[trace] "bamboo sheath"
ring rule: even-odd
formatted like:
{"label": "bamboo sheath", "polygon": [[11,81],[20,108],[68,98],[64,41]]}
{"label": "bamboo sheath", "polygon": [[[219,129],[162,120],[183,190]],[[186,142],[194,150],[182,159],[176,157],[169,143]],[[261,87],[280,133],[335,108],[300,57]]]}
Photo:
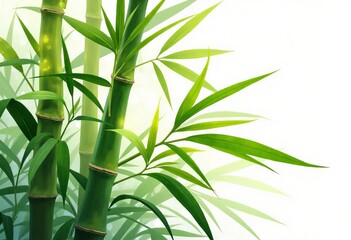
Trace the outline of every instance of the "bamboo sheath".
{"label": "bamboo sheath", "polygon": [[[56,170],[55,148],[46,158],[39,168],[30,184],[29,191],[30,215],[30,240],[50,240],[52,236],[52,226],[55,201],[57,195],[56,186],[57,177]],[[65,1],[55,0],[43,0],[41,10],[41,21],[40,38],[39,42],[41,55],[40,68],[40,76],[58,73],[62,72],[61,53],[61,35],[62,17],[64,13]],[[38,133],[49,132],[56,138],[60,138],[62,123],[64,119],[63,105],[59,102],[50,100],[43,100],[39,102],[37,111],[38,123]],[[63,88],[62,81],[56,77],[46,77],[40,79],[40,90],[51,91],[56,93],[62,96],[63,92]]]}
{"label": "bamboo sheath", "polygon": [[[89,177],[81,207],[77,219],[75,237],[76,240],[91,240],[104,239],[106,232],[106,223],[108,207],[110,200],[113,183],[117,173],[118,162],[121,140],[121,136],[109,130],[112,129],[120,129],[124,127],[125,116],[127,108],[130,91],[133,83],[134,71],[126,75],[120,75],[112,79],[113,83],[109,98],[106,102],[103,120],[106,124],[101,124],[92,160],[89,166]],[[129,3],[127,17],[137,8],[135,15],[129,25],[123,37],[123,42],[127,39],[133,30],[145,16],[148,0],[131,0]],[[141,37],[141,33],[131,44],[131,49],[140,43]],[[123,54],[118,57],[116,69],[123,64]],[[137,55],[125,65],[128,66],[135,65]]]}
{"label": "bamboo sheath", "polygon": [[[80,155],[80,173],[87,177],[89,170],[89,164],[92,159],[93,152],[97,137],[98,129],[98,125],[96,122],[88,121],[81,121],[80,138],[80,145],[79,149]],[[86,38],[85,40],[84,61],[84,73],[96,75],[99,75],[99,47],[97,44]],[[101,0],[86,0],[86,23],[91,25],[97,28],[100,28],[102,19],[101,12]],[[82,115],[97,118],[98,116],[98,110],[95,104],[87,97],[83,94],[82,101]],[[86,87],[97,97],[98,95],[98,86],[94,84],[84,81],[83,84]],[[80,188],[79,193],[79,202],[78,206],[79,208],[83,197],[84,192],[82,188]]]}

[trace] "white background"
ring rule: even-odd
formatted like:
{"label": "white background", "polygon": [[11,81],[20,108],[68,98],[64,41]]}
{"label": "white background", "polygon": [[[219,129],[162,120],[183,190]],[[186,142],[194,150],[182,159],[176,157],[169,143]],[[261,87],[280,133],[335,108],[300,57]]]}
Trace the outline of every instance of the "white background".
{"label": "white background", "polygon": [[[189,36],[174,48],[206,47],[235,50],[227,55],[212,58],[207,79],[218,88],[278,69],[278,73],[243,91],[223,103],[220,108],[247,112],[265,116],[270,120],[261,120],[250,125],[237,128],[233,134],[253,139],[282,150],[308,162],[328,166],[330,169],[312,169],[276,164],[269,164],[281,174],[277,175],[258,168],[251,168],[245,171],[243,175],[260,179],[277,187],[287,193],[291,197],[283,197],[265,193],[235,192],[237,198],[264,211],[282,221],[286,225],[279,225],[240,214],[256,231],[263,240],[338,240],[351,239],[349,218],[351,213],[350,176],[351,163],[349,151],[351,142],[350,113],[351,96],[350,92],[351,38],[350,29],[351,17],[350,13],[351,2],[346,0],[224,0],[216,10]],[[153,76],[151,80],[138,81],[135,88],[132,103],[135,107],[146,110],[130,120],[129,126],[140,126],[146,118],[149,122],[161,93]],[[39,1],[20,1],[0,0],[0,36],[5,36],[15,6],[39,5]],[[254,238],[235,223],[224,217],[222,217],[222,232],[215,230],[217,239],[249,240]],[[176,108],[185,94],[184,88],[191,85],[183,80],[178,84],[171,84],[171,94]],[[71,0],[66,14],[84,19],[84,3]],[[188,12],[198,12],[217,1],[198,1]],[[34,15],[21,11],[20,16],[30,24],[39,24]],[[22,56],[27,56],[28,43],[18,38],[18,46],[24,49]],[[72,37],[71,44],[76,44],[78,53],[82,43],[78,34]],[[221,194],[231,196],[231,189],[224,185],[217,191]],[[198,60],[194,68],[200,71],[205,62]],[[143,53],[155,55],[152,48],[148,48]],[[139,70],[152,74],[150,66]],[[112,15],[113,4],[104,8]],[[108,77],[109,68],[102,70],[102,74]],[[166,1],[168,5],[182,1]],[[30,27],[33,32],[38,31],[38,27]],[[163,110],[168,106],[163,103]]]}

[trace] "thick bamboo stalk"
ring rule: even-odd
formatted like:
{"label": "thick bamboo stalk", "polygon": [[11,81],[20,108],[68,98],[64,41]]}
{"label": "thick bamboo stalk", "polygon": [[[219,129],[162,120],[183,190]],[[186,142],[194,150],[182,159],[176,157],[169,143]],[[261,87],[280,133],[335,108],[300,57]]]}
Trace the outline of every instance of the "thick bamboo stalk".
{"label": "thick bamboo stalk", "polygon": [[[80,138],[80,146],[79,150],[80,154],[80,173],[87,177],[89,170],[89,164],[92,159],[93,153],[98,131],[98,125],[96,122],[88,121],[81,121]],[[99,47],[97,44],[86,38],[85,40],[84,63],[84,73],[99,75]],[[100,28],[102,19],[101,14],[101,0],[86,0],[86,23],[91,25],[97,28]],[[98,116],[98,110],[96,106],[90,99],[83,95],[82,100],[82,115],[97,118]],[[98,86],[94,84],[84,81],[84,86],[88,88],[97,98],[98,95]],[[79,193],[79,208],[83,197],[84,192],[82,188],[80,188]]]}
{"label": "thick bamboo stalk", "polygon": [[[55,150],[53,150],[44,161],[36,173],[30,185],[29,191],[30,213],[30,240],[50,240],[52,236],[52,228],[54,205],[57,194],[56,187],[57,176],[56,169],[56,161]],[[64,13],[65,1],[57,0],[43,0],[41,10],[41,22],[40,39],[39,41],[41,54],[40,69],[40,75],[46,75],[58,73],[62,72],[61,53],[61,35],[62,17]],[[47,132],[51,133],[54,137],[59,138],[61,133],[61,128],[64,115],[62,103],[50,100],[39,101],[39,105],[37,110],[38,124],[38,133]],[[62,81],[56,77],[46,77],[40,79],[40,90],[52,91],[62,96],[63,92],[63,88]]]}
{"label": "thick bamboo stalk", "polygon": [[[110,96],[106,102],[103,120],[106,124],[101,124],[95,149],[92,161],[90,165],[88,181],[81,208],[78,215],[76,226],[75,240],[82,240],[103,239],[106,233],[106,221],[109,202],[114,180],[117,174],[118,160],[121,141],[121,136],[108,130],[123,128],[124,124],[125,115],[128,103],[129,94],[132,86],[134,73],[127,76],[118,76],[113,79],[114,83],[110,92]],[[133,28],[144,18],[148,1],[146,0],[130,0],[127,15],[129,15],[137,8],[135,16],[130,24],[131,28],[123,35],[124,42],[131,33]],[[141,37],[141,33],[137,39],[133,41],[134,46],[140,43]],[[119,57],[116,68],[122,65],[124,59]],[[136,56],[135,59],[130,60],[135,66]]]}

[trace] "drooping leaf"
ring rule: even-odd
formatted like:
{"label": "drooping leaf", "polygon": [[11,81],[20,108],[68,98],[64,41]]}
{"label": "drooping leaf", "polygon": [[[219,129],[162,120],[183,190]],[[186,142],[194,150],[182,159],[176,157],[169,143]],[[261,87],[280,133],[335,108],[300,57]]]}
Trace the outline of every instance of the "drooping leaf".
{"label": "drooping leaf", "polygon": [[19,166],[20,162],[16,154],[1,140],[0,141],[0,151],[13,161]]}
{"label": "drooping leaf", "polygon": [[[164,158],[177,154],[172,150],[167,150],[163,152],[162,152],[153,158],[150,162],[151,163]],[[178,147],[181,149],[185,152],[200,152],[203,151],[198,149],[186,147]]]}
{"label": "drooping leaf", "polygon": [[13,240],[14,229],[13,226],[13,219],[9,216],[5,215],[1,213],[0,212],[0,217],[1,217],[4,230],[6,238],[6,240]]}
{"label": "drooping leaf", "polygon": [[209,129],[218,128],[236,125],[244,124],[252,122],[254,120],[233,120],[229,121],[220,121],[204,122],[186,126],[177,129],[177,132],[190,131],[206,130]]}
{"label": "drooping leaf", "polygon": [[[0,37],[0,53],[4,58],[6,60],[18,60],[19,58],[18,54],[16,52],[8,42],[4,39]],[[14,69],[15,68],[23,75],[24,75],[24,71],[23,70],[22,65],[18,64],[19,65],[14,65]]]}
{"label": "drooping leaf", "polygon": [[70,168],[70,172],[80,185],[84,190],[85,190],[87,183],[87,178],[83,175],[71,169]]}
{"label": "drooping leaf", "polygon": [[61,103],[68,109],[66,104],[64,100],[61,96],[56,93],[49,91],[36,91],[32,92],[29,92],[17,97],[16,99],[19,100],[52,100],[57,101]]}
{"label": "drooping leaf", "polygon": [[113,49],[117,49],[116,48],[118,45],[118,41],[116,35],[116,33],[111,22],[106,13],[103,7],[101,7],[102,12],[104,17],[105,23],[106,26],[112,40],[113,45]]}
{"label": "drooping leaf", "polygon": [[139,197],[132,195],[128,195],[124,194],[126,195],[121,195],[112,200],[110,207],[111,206],[117,202],[122,200],[129,199],[131,199],[140,202],[146,206],[152,211],[154,212],[154,213],[161,221],[166,228],[172,239],[174,239],[173,236],[172,231],[169,225],[167,220],[161,211],[152,203],[151,202]]}
{"label": "drooping leaf", "polygon": [[12,99],[4,99],[0,101],[0,118],[7,107],[9,103],[11,100]]}
{"label": "drooping leaf", "polygon": [[75,87],[79,90],[95,104],[103,113],[103,108],[100,103],[99,101],[93,93],[86,87],[82,84],[76,81],[73,82],[74,86]]}
{"label": "drooping leaf", "polygon": [[40,50],[38,42],[37,42],[26,26],[21,19],[17,16],[17,17],[24,32],[29,42],[36,54],[40,57],[41,53],[40,55]]}
{"label": "drooping leaf", "polygon": [[156,110],[150,129],[149,138],[148,137],[147,147],[148,161],[149,161],[154,151],[156,142],[157,135],[158,129],[159,119],[159,115],[160,103],[159,103]]}
{"label": "drooping leaf", "polygon": [[142,212],[146,212],[150,210],[148,208],[136,207],[127,207],[117,206],[119,207],[111,208],[110,206],[108,213],[108,215],[116,215],[126,213]]}
{"label": "drooping leaf", "polygon": [[173,53],[163,57],[161,58],[170,59],[187,59],[204,58],[209,56],[207,55],[213,56],[222,54],[227,53],[232,51],[225,50],[211,49],[191,49],[189,50],[185,50]]}
{"label": "drooping leaf", "polygon": [[89,121],[103,123],[108,125],[112,125],[100,119],[88,116],[78,116],[73,119],[74,120],[85,121]]}
{"label": "drooping leaf", "polygon": [[107,35],[97,28],[89,24],[82,22],[70,17],[66,16],[64,16],[65,21],[69,24],[76,30],[84,36],[94,42],[104,47],[109,49],[114,52],[114,48],[112,40]]}
{"label": "drooping leaf", "polygon": [[42,163],[49,154],[54,148],[59,140],[52,138],[50,138],[43,144],[35,154],[32,160],[31,159],[31,163],[28,174],[28,182],[30,183],[32,180],[38,169]]}
{"label": "drooping leaf", "polygon": [[8,178],[11,182],[14,187],[14,178],[10,165],[3,155],[0,154],[0,167],[5,174],[6,174]]}
{"label": "drooping leaf", "polygon": [[67,190],[69,178],[70,160],[70,154],[68,146],[66,142],[60,140],[57,144],[56,149],[57,168],[58,180],[60,185],[61,193],[63,201],[63,204],[65,204]]}
{"label": "drooping leaf", "polygon": [[66,81],[67,78],[74,78],[83,80],[94,84],[107,87],[111,87],[111,84],[105,79],[95,75],[82,73],[69,73],[71,74],[65,73],[61,73],[63,74],[54,74],[42,76],[34,77],[36,78],[47,77],[51,76],[60,77],[62,80]]}
{"label": "drooping leaf", "polygon": [[0,67],[11,66],[18,66],[30,64],[38,65],[40,64],[36,61],[31,59],[10,59],[12,60],[7,60],[0,63]]}
{"label": "drooping leaf", "polygon": [[235,84],[218,91],[205,98],[195,105],[184,114],[179,120],[179,124],[183,123],[185,121],[197,113],[206,108],[222,100],[227,97],[228,97],[241,90],[265,78],[276,72],[276,71],[263,75],[241,82]]}
{"label": "drooping leaf", "polygon": [[153,62],[153,66],[158,80],[166,97],[169,104],[172,108],[171,100],[167,84],[164,76],[162,72],[158,66],[154,63]]}
{"label": "drooping leaf", "polygon": [[214,240],[211,230],[204,214],[201,208],[194,197],[192,195],[186,188],[173,178],[163,174],[159,173],[150,173],[146,175],[151,177],[161,182],[173,195],[189,212],[211,240]]}
{"label": "drooping leaf", "polygon": [[188,34],[205,18],[213,9],[217,7],[218,4],[217,4],[213,6],[196,15],[181,27],[168,39],[161,49],[159,55],[161,54],[170,48],[182,39]]}
{"label": "drooping leaf", "polygon": [[235,155],[238,153],[239,154],[249,155],[258,157],[278,162],[309,167],[322,167],[317,165],[316,165],[305,162],[298,159],[280,151],[259,143],[246,139],[233,136],[218,134],[204,134],[200,135],[190,136],[184,139],[190,141],[209,146],[220,151]]}
{"label": "drooping leaf", "polygon": [[[65,72],[68,74],[72,74],[72,70],[71,63],[69,55],[67,48],[67,47],[64,40],[62,36],[61,35],[62,46],[64,61]],[[73,86],[73,78],[68,75],[67,75],[65,79],[70,94],[73,98],[74,87]]]}
{"label": "drooping leaf", "polygon": [[0,196],[10,195],[13,194],[24,193],[28,192],[28,186],[20,185],[21,186],[17,186],[16,190],[16,192],[14,187],[5,187],[0,189]]}
{"label": "drooping leaf", "polygon": [[[133,143],[130,143],[126,148],[122,154],[121,154],[120,158],[122,158],[132,151],[135,147]],[[147,136],[150,130],[150,128],[148,128],[144,130],[138,137],[142,140]]]}
{"label": "drooping leaf", "polygon": [[69,236],[69,234],[75,222],[75,220],[76,219],[72,218],[71,219],[67,221],[62,225],[61,226],[56,233],[53,239],[54,240],[67,240]]}
{"label": "drooping leaf", "polygon": [[145,28],[145,32],[150,30],[155,27],[167,20],[176,15],[180,12],[185,9],[197,0],[188,0],[172,6],[156,13],[155,15],[148,24]]}
{"label": "drooping leaf", "polygon": [[192,118],[184,124],[188,125],[195,122],[199,120],[214,118],[250,118],[252,119],[263,118],[262,116],[246,113],[241,112],[223,111],[215,111],[213,112],[205,113]]}
{"label": "drooping leaf", "polygon": [[[178,63],[164,60],[160,60],[160,62],[173,71],[187,79],[193,82],[197,82],[196,81],[199,77],[200,76],[190,69]],[[213,92],[215,92],[217,91],[211,84],[204,80],[203,87]]]}

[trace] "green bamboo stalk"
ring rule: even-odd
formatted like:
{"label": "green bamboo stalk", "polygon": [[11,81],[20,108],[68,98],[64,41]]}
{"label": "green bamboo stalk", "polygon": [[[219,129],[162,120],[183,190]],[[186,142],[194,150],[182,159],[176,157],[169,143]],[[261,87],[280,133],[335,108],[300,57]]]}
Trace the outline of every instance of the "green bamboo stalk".
{"label": "green bamboo stalk", "polygon": [[[92,159],[94,147],[96,142],[98,130],[98,125],[96,122],[88,121],[81,121],[80,138],[80,146],[79,150],[80,156],[80,173],[87,177],[89,172],[89,164]],[[96,75],[100,74],[99,73],[99,46],[90,40],[86,38],[85,40],[84,63],[84,73]],[[86,23],[87,23],[97,28],[100,28],[102,19],[101,12],[101,0],[86,0]],[[95,104],[87,97],[83,94],[82,101],[82,115],[97,118],[98,116],[98,110]],[[98,95],[98,86],[94,84],[84,81],[84,86],[88,88],[97,98]],[[83,197],[84,192],[82,188],[80,188],[79,193],[79,208]]]}
{"label": "green bamboo stalk", "polygon": [[[106,102],[103,120],[106,124],[101,124],[92,161],[89,166],[89,177],[81,207],[77,219],[75,237],[76,240],[97,240],[103,239],[106,234],[106,223],[108,207],[113,184],[117,174],[118,162],[121,140],[121,136],[108,130],[113,129],[119,129],[124,127],[124,121],[128,103],[129,95],[133,82],[134,72],[127,75],[119,75],[112,79],[114,82],[107,101]],[[145,16],[148,0],[131,0],[129,3],[127,17],[137,8],[135,15],[130,24],[123,37],[123,42],[125,42],[135,28]],[[142,33],[130,44],[134,47],[141,42]],[[123,64],[123,58],[119,56],[115,69]],[[131,59],[126,65],[130,66],[136,63],[136,55],[135,58]]]}
{"label": "green bamboo stalk", "polygon": [[[29,192],[30,214],[30,240],[50,240],[52,237],[52,226],[55,201],[57,195],[56,186],[57,177],[56,168],[55,148],[44,161],[36,173],[30,185]],[[40,76],[58,73],[62,72],[61,51],[61,34],[62,18],[67,1],[57,0],[43,0],[41,10],[41,21],[40,38],[39,42],[41,55],[40,68]],[[56,138],[60,138],[62,124],[64,117],[63,104],[50,100],[39,101],[38,109],[36,114],[38,118],[38,133],[49,132]],[[40,90],[51,91],[63,96],[63,85],[61,80],[56,77],[46,77],[40,79]]]}

